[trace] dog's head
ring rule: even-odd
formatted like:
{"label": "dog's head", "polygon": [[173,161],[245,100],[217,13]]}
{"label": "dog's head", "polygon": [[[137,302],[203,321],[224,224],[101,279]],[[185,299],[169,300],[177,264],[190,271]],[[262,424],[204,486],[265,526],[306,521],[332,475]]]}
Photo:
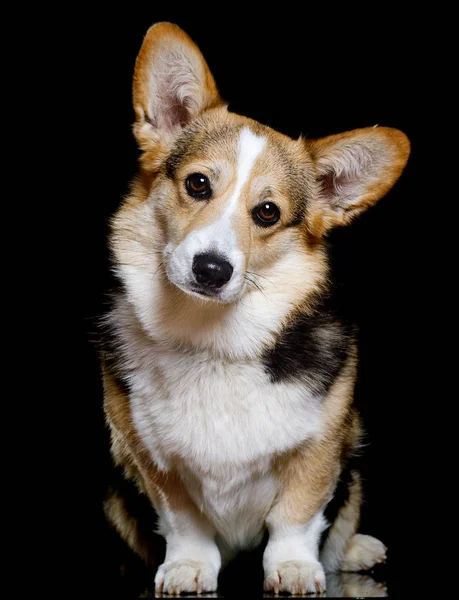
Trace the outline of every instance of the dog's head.
{"label": "dog's head", "polygon": [[[136,119],[134,133],[142,151],[141,162],[145,192],[142,201],[152,207],[140,225],[133,216],[124,230],[143,247],[142,262],[148,261],[146,240],[153,238],[168,280],[185,294],[226,304],[236,301],[260,282],[258,276],[281,282],[283,275],[292,282],[309,281],[312,288],[322,278],[325,269],[321,240],[331,228],[346,224],[385,194],[401,174],[409,154],[409,142],[401,131],[385,127],[365,128],[316,140],[294,140],[254,121],[229,112],[220,97],[210,70],[196,45],[181,29],[169,23],[158,23],[148,31],[136,62],[133,92]],[[131,200],[125,210],[136,209],[136,202]]]}

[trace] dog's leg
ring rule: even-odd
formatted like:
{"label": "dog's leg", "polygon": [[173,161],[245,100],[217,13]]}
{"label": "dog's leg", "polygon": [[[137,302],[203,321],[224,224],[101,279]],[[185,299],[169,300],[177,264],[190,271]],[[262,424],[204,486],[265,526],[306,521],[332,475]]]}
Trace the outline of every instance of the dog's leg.
{"label": "dog's leg", "polygon": [[199,593],[216,591],[217,587],[217,579],[221,564],[220,552],[215,542],[215,531],[208,521],[197,509],[184,489],[178,477],[167,475],[158,487],[158,478],[156,478],[155,489],[149,483],[151,497],[160,518],[159,532],[166,538],[166,554],[164,563],[159,567],[155,579],[155,589],[159,593],[179,594],[183,592]]}
{"label": "dog's leg", "polygon": [[320,560],[326,572],[350,571],[355,572],[371,569],[374,565],[385,561],[387,548],[377,539],[371,536],[356,533],[359,523],[362,496],[360,476],[357,471],[352,471],[352,481],[349,486],[349,497],[340,510],[329,532],[320,556]]}
{"label": "dog's leg", "polygon": [[128,396],[117,383],[115,378],[105,370],[104,375],[104,404],[107,417],[111,426],[123,439],[124,452],[129,458],[139,475],[144,489],[158,514],[160,519],[159,532],[166,538],[166,555],[164,563],[159,567],[155,579],[155,588],[158,593],[180,594],[181,592],[198,593],[215,591],[217,587],[217,579],[221,564],[220,552],[215,541],[215,531],[208,521],[198,510],[189,496],[177,473],[160,471],[152,461],[151,457],[138,437],[132,423]]}
{"label": "dog's leg", "polygon": [[349,407],[352,400],[355,365],[352,357],[323,400],[322,405],[324,428],[320,439],[310,440],[289,455],[279,458],[278,471],[281,491],[266,520],[269,537],[263,560],[265,575],[264,591],[275,592],[288,592],[292,594],[319,593],[325,590],[325,575],[323,567],[319,561],[319,544],[321,535],[327,525],[323,511],[333,494],[341,468],[341,459],[344,445],[353,447],[358,438],[357,423],[349,419]]}
{"label": "dog's leg", "polygon": [[270,537],[263,559],[263,564],[265,575],[264,590],[268,592],[287,592],[293,595],[303,595],[309,593],[322,593],[325,589],[325,576],[324,571],[318,559],[318,545],[321,533],[325,525],[325,521],[320,511],[314,517],[304,524],[283,523],[279,516],[272,515],[267,523]]}
{"label": "dog's leg", "polygon": [[321,562],[326,572],[337,572],[342,570],[342,564],[345,551],[356,532],[359,524],[362,495],[360,475],[357,471],[351,471],[352,479],[348,487],[348,498],[339,511],[333,523],[332,523],[323,548],[320,557]]}
{"label": "dog's leg", "polygon": [[264,589],[268,592],[287,592],[293,595],[303,595],[309,593],[322,593],[325,589],[325,572],[319,561],[319,547],[320,537],[327,524],[322,512],[327,498],[331,493],[336,479],[326,457],[321,455],[321,447],[300,451],[291,456],[288,464],[283,465],[282,493],[268,515],[266,525],[269,532],[269,539],[263,558],[263,564],[265,575]]}

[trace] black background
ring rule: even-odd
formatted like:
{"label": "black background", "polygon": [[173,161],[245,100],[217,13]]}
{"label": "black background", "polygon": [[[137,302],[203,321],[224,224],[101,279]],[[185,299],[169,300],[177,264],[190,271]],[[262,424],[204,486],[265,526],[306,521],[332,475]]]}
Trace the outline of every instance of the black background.
{"label": "black background", "polygon": [[136,169],[137,151],[132,133],[131,81],[135,58],[149,25],[162,19],[177,23],[191,35],[202,51],[230,110],[251,117],[295,138],[301,133],[311,138],[377,124],[399,128],[411,138],[412,156],[400,180],[381,202],[347,228],[331,235],[336,276],[342,287],[347,306],[359,326],[360,370],[357,391],[367,433],[364,464],[365,494],[361,531],[382,539],[389,548],[388,582],[391,597],[412,586],[406,565],[413,555],[413,531],[417,529],[415,516],[425,493],[420,465],[428,450],[418,445],[419,408],[416,383],[419,379],[418,342],[413,333],[416,328],[419,293],[416,265],[423,260],[425,233],[417,222],[428,202],[420,165],[424,131],[419,114],[426,74],[420,77],[421,47],[412,30],[396,13],[381,15],[376,29],[373,15],[360,14],[353,24],[331,29],[327,16],[272,14],[260,21],[229,10],[186,18],[177,10],[113,10],[101,16],[89,15],[78,30],[77,62],[72,87],[77,114],[72,113],[74,143],[78,145],[75,184],[79,200],[80,233],[78,247],[80,308],[83,313],[78,336],[82,352],[68,377],[78,380],[78,403],[72,418],[79,424],[79,448],[75,450],[76,460],[84,465],[74,487],[88,517],[83,535],[86,546],[86,569],[93,558],[98,581],[109,598],[120,585],[116,579],[117,546],[101,525],[99,510],[105,482],[106,463],[101,390],[96,352],[92,342],[96,335],[94,320],[103,310],[103,291],[107,282],[107,219],[116,209]]}

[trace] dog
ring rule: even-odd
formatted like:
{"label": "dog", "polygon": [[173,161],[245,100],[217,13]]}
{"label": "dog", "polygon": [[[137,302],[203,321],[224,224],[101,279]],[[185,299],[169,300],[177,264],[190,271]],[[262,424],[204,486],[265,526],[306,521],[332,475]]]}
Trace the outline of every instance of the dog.
{"label": "dog", "polygon": [[[109,241],[118,286],[104,320],[101,355],[105,413],[110,432],[112,457],[124,479],[135,483],[143,502],[155,510],[158,532],[166,541],[165,559],[155,574],[155,592],[171,594],[214,592],[220,571],[239,551],[266,544],[263,555],[264,591],[296,595],[325,591],[325,572],[368,570],[386,559],[386,546],[374,537],[357,533],[362,495],[360,475],[354,463],[363,432],[352,396],[357,374],[356,330],[335,308],[326,237],[333,228],[344,226],[384,196],[403,172],[411,149],[406,134],[393,128],[374,126],[318,139],[292,139],[253,120],[230,112],[198,47],[177,25],[158,22],[148,30],[136,61],[133,83],[134,134],[141,151],[139,172],[128,195],[112,219]],[[107,518],[135,552],[149,562],[153,553],[137,519],[130,514],[119,490],[112,488],[104,503]]]}

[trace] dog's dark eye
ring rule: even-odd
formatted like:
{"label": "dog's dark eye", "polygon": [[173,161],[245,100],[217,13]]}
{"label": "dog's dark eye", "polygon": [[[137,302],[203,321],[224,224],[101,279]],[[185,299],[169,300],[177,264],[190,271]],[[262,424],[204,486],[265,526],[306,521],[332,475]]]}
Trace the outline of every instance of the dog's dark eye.
{"label": "dog's dark eye", "polygon": [[210,182],[206,176],[200,173],[195,173],[188,176],[186,180],[186,188],[189,195],[197,199],[202,199],[204,200],[210,198],[211,192]]}
{"label": "dog's dark eye", "polygon": [[280,216],[280,211],[278,207],[274,203],[270,202],[265,202],[260,205],[254,208],[252,212],[252,217],[256,224],[263,227],[268,227],[275,224],[279,220]]}

